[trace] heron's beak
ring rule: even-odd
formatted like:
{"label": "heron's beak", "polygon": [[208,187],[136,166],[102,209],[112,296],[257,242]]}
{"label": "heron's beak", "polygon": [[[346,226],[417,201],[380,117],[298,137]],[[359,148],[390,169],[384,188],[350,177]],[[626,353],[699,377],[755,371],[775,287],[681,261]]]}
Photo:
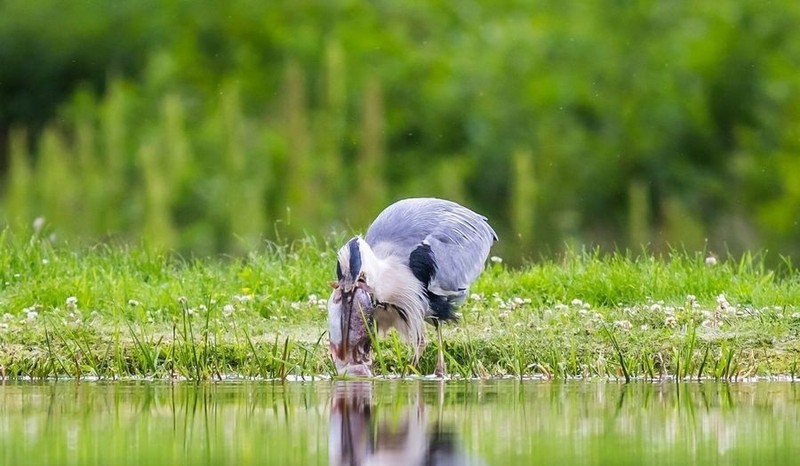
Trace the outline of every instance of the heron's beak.
{"label": "heron's beak", "polygon": [[345,355],[349,354],[349,339],[353,306],[354,285],[340,282],[340,287],[342,295],[343,310],[344,310],[340,323],[341,334],[343,337],[342,344],[343,346],[342,351]]}
{"label": "heron's beak", "polygon": [[328,307],[329,314],[330,350],[338,372],[343,375],[371,375],[371,367],[370,349],[371,343],[369,331],[371,318],[370,295],[360,284],[353,283],[346,280],[340,280],[337,284],[329,300]]}

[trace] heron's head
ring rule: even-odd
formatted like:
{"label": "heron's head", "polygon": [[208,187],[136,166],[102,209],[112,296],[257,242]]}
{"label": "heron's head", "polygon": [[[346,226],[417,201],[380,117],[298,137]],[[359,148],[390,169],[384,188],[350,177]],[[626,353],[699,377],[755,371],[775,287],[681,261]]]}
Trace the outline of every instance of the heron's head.
{"label": "heron's head", "polygon": [[369,244],[363,238],[356,236],[351,239],[338,251],[337,258],[336,272],[338,284],[344,288],[351,289],[356,287],[367,288],[371,285],[371,279],[373,279],[378,265],[378,260]]}
{"label": "heron's head", "polygon": [[355,237],[339,250],[336,270],[337,280],[333,285],[334,289],[328,301],[328,318],[331,355],[340,374],[357,375],[371,375],[371,342],[369,333],[375,304],[368,282],[369,272],[375,257],[368,245],[361,237]]}

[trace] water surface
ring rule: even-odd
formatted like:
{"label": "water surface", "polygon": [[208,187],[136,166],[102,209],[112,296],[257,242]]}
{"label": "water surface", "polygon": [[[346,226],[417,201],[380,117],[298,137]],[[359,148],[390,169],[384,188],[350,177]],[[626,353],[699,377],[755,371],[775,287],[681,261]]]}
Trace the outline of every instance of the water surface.
{"label": "water surface", "polygon": [[51,464],[312,464],[471,464],[478,465],[547,464],[781,465],[798,464],[800,453],[800,407],[797,384],[776,382],[679,384],[671,383],[553,382],[500,380],[441,383],[429,381],[329,382],[260,382],[190,384],[97,382],[7,383],[0,386],[0,465]]}

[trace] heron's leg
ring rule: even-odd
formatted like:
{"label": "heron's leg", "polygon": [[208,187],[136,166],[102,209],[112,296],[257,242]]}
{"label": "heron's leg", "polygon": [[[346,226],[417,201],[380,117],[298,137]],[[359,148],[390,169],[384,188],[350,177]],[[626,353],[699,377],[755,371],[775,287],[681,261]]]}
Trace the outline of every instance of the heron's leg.
{"label": "heron's leg", "polygon": [[412,364],[415,368],[418,368],[418,364],[421,357],[427,344],[425,337],[422,335],[417,342],[417,345],[415,353],[413,357]]}
{"label": "heron's leg", "polygon": [[443,340],[441,326],[441,322],[436,322],[436,327],[438,342],[438,348],[437,361],[436,368],[434,374],[439,377],[444,377],[446,373]]}

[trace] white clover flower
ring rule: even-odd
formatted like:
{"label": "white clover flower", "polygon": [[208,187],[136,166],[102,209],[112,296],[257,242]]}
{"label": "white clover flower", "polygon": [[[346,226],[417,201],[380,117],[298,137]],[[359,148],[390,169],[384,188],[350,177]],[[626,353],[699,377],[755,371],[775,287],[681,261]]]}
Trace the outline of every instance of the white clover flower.
{"label": "white clover flower", "polygon": [[76,296],[71,296],[66,299],[66,305],[67,309],[75,309],[77,305],[78,300]]}
{"label": "white clover flower", "polygon": [[702,322],[701,321],[701,326],[708,328],[718,328],[723,326],[724,322],[714,318],[711,319],[707,319]]}
{"label": "white clover flower", "polygon": [[474,301],[481,301],[483,300],[482,296],[476,293],[472,293],[470,296],[470,299]]}
{"label": "white clover flower", "polygon": [[200,304],[198,307],[198,311],[201,312],[207,312],[208,309],[207,308],[204,304]]}
{"label": "white clover flower", "polygon": [[520,305],[524,304],[524,300],[522,298],[518,297],[514,297],[513,299],[513,303],[516,305]]}
{"label": "white clover flower", "polygon": [[233,299],[238,302],[241,303],[247,302],[251,300],[251,295],[235,295],[234,294]]}
{"label": "white clover flower", "polygon": [[617,328],[627,331],[632,329],[632,325],[630,321],[626,320],[617,320],[613,322],[613,325]]}
{"label": "white clover flower", "polygon": [[35,310],[31,308],[26,308],[24,310],[26,314],[26,318],[28,321],[32,321],[36,319],[38,316],[38,312]]}
{"label": "white clover flower", "polygon": [[734,312],[735,311],[735,307],[731,306],[728,301],[724,295],[725,294],[720,294],[717,298],[716,300],[718,305],[718,309],[721,311],[730,312]]}
{"label": "white clover flower", "polygon": [[316,294],[310,294],[308,297],[308,301],[313,304],[317,302],[318,300],[318,298]]}
{"label": "white clover flower", "polygon": [[582,300],[576,298],[571,301],[571,305],[577,307],[582,307],[584,303],[583,302]]}
{"label": "white clover flower", "polygon": [[715,257],[716,256],[710,255],[705,259],[705,264],[709,266],[713,266],[717,264],[717,258]]}
{"label": "white clover flower", "polygon": [[187,298],[185,296],[182,296],[178,297],[178,302],[182,305],[186,305],[188,302]]}
{"label": "white clover flower", "polygon": [[195,310],[192,308],[186,308],[186,312],[185,310],[186,315],[191,316],[195,314]]}
{"label": "white clover flower", "polygon": [[792,319],[800,319],[800,312],[794,312],[796,313],[792,313],[791,316]]}
{"label": "white clover flower", "polygon": [[491,256],[489,260],[493,263],[499,264],[503,262],[503,260],[501,257],[497,256]]}
{"label": "white clover flower", "polygon": [[645,331],[646,331],[650,330],[650,326],[647,324],[643,324],[640,326],[640,330]]}
{"label": "white clover flower", "polygon": [[132,299],[131,298],[128,302],[128,305],[132,307],[136,307],[140,305],[140,302],[136,300]]}
{"label": "white clover flower", "polygon": [[676,327],[677,325],[677,320],[674,316],[670,315],[665,318],[665,326],[672,328]]}
{"label": "white clover flower", "polygon": [[231,304],[227,304],[223,306],[223,312],[225,315],[229,315],[233,313],[235,309],[233,305]]}

